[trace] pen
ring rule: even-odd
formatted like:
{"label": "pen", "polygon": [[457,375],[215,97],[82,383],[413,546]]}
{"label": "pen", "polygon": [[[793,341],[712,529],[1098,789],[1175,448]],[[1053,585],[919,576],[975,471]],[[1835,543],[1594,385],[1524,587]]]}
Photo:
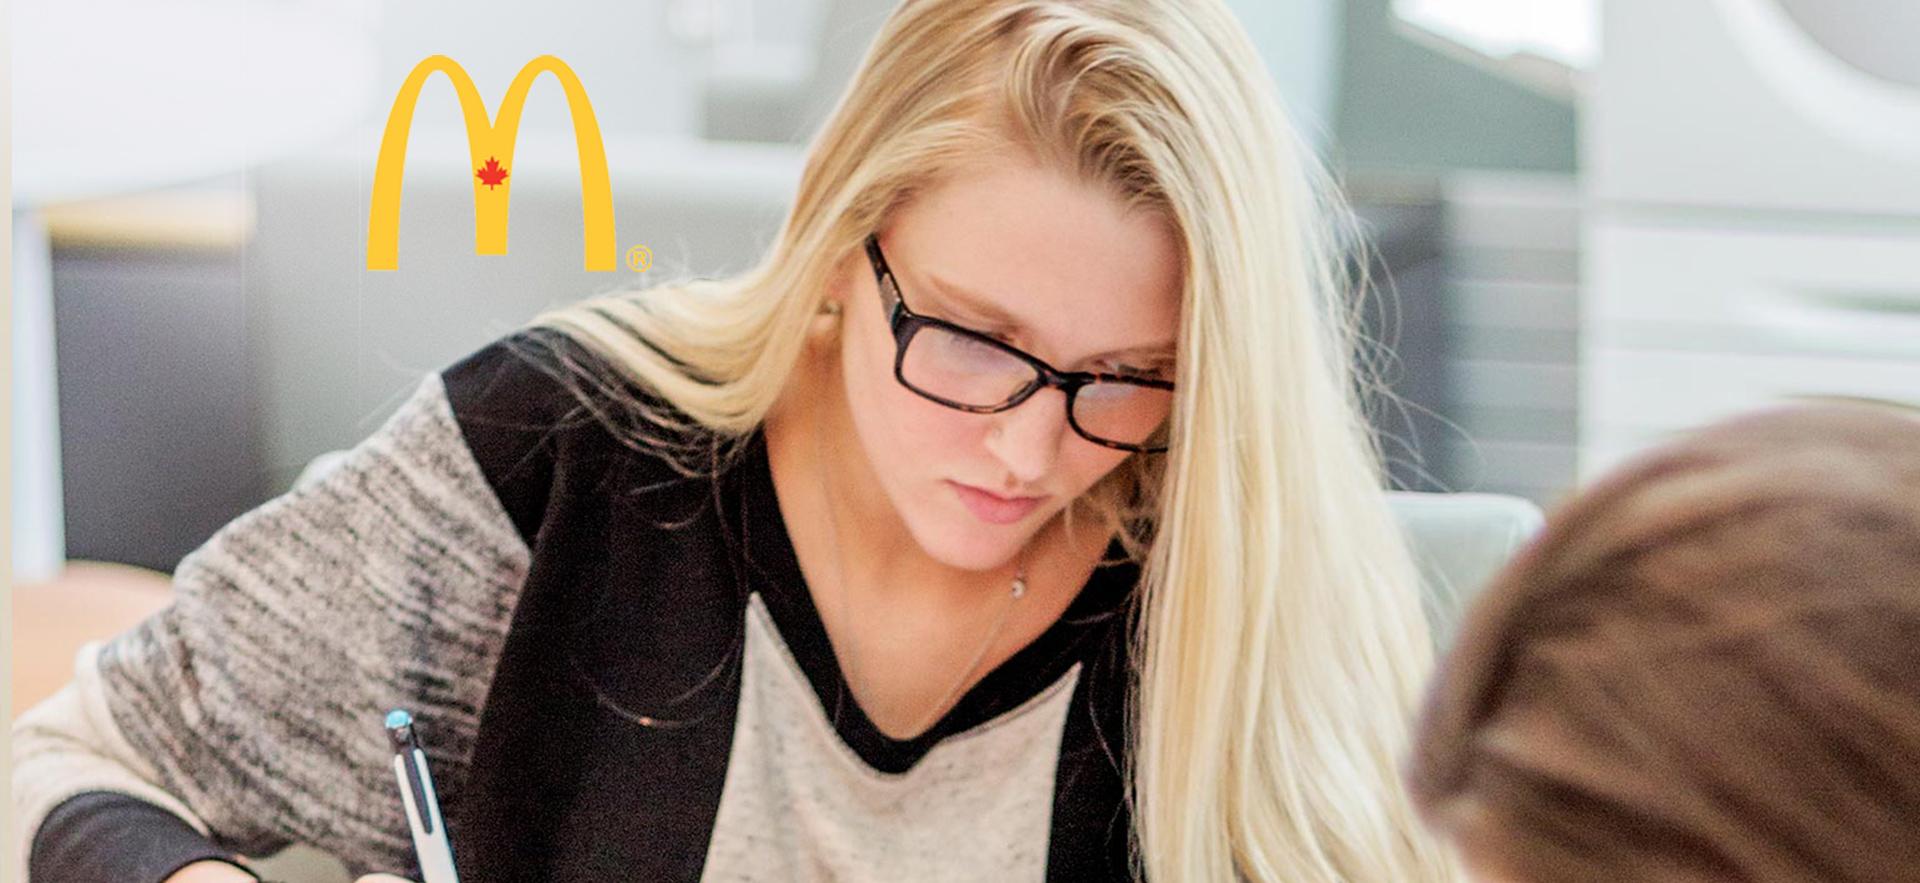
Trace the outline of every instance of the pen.
{"label": "pen", "polygon": [[396,708],[387,715],[385,725],[394,753],[393,765],[422,875],[422,883],[459,883],[453,856],[425,754],[419,744],[411,713]]}

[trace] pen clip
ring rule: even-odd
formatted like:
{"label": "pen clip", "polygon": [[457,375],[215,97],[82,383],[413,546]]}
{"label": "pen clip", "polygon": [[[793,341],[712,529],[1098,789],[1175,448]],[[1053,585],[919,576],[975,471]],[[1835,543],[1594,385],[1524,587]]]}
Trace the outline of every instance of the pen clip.
{"label": "pen clip", "polygon": [[424,752],[420,749],[411,715],[403,710],[393,710],[387,717],[385,723],[390,742],[404,770],[411,796],[413,808],[424,834],[434,834],[437,822],[433,804],[428,801],[421,769],[425,761]]}
{"label": "pen clip", "polygon": [[434,805],[428,801],[421,773],[421,754],[417,748],[402,754],[402,761],[422,829],[425,834],[432,835],[436,827]]}

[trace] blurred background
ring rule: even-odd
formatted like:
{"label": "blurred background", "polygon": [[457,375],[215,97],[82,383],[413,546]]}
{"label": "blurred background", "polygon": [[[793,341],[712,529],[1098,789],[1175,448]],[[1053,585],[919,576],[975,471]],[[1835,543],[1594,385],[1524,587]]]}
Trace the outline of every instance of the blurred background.
{"label": "blurred background", "polygon": [[[556,0],[534,5],[438,0],[199,0],[158,5],[94,0],[17,0],[13,6],[13,578],[50,581],[72,560],[166,572],[222,524],[284,490],[312,457],[364,439],[421,378],[556,303],[685,274],[716,277],[745,267],[769,242],[797,180],[804,144],[836,100],[892,0]],[[1920,4],[1909,0],[1229,0],[1258,44],[1297,124],[1342,180],[1370,235],[1368,319],[1398,401],[1376,413],[1401,488],[1509,493],[1547,505],[1620,458],[1674,431],[1791,394],[1828,393],[1920,400]],[[562,57],[582,80],[606,138],[621,253],[644,243],[655,259],[649,271],[583,272],[578,164],[565,101],[551,77],[534,84],[516,151],[509,255],[476,256],[465,132],[451,87],[435,77],[419,101],[406,168],[398,271],[365,270],[369,194],[382,124],[407,71],[439,52],[470,73],[492,114],[520,66],[543,52]]]}

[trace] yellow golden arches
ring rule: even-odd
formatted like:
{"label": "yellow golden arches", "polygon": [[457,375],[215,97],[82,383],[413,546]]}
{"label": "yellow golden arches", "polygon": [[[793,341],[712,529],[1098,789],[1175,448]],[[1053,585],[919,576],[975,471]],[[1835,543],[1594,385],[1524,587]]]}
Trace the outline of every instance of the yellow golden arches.
{"label": "yellow golden arches", "polygon": [[554,55],[542,55],[527,63],[516,76],[500,106],[497,120],[490,122],[482,99],[467,72],[446,55],[434,55],[418,63],[404,82],[392,108],[383,135],[374,173],[367,244],[368,270],[396,269],[401,193],[406,150],[414,111],[423,83],[435,72],[444,73],[456,89],[466,127],[474,177],[476,254],[506,254],[513,154],[524,103],[533,81],[543,72],[551,72],[563,88],[575,132],[581,176],[585,270],[610,272],[617,267],[616,239],[609,173],[601,133],[583,86],[568,66]]}

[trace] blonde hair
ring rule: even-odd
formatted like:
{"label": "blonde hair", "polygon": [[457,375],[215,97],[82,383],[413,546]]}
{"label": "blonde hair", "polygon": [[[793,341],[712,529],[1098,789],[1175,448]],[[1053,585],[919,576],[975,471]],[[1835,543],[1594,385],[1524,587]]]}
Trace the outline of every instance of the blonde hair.
{"label": "blonde hair", "polygon": [[1185,266],[1173,439],[1166,455],[1132,457],[1083,497],[1142,562],[1128,782],[1140,843],[1136,869],[1157,880],[1413,881],[1455,879],[1452,861],[1419,827],[1396,771],[1432,652],[1411,561],[1383,498],[1378,453],[1359,406],[1335,221],[1345,217],[1284,119],[1276,92],[1246,34],[1219,0],[1161,3],[1137,0],[908,0],[890,16],[809,152],[792,210],[761,262],[737,276],[604,295],[540,315],[531,324],[564,332],[672,407],[624,397],[634,442],[677,458],[691,475],[714,450],[684,441],[685,427],[738,441],[751,434],[783,394],[828,289],[865,240],[914,194],[1009,146],[1172,220]]}

